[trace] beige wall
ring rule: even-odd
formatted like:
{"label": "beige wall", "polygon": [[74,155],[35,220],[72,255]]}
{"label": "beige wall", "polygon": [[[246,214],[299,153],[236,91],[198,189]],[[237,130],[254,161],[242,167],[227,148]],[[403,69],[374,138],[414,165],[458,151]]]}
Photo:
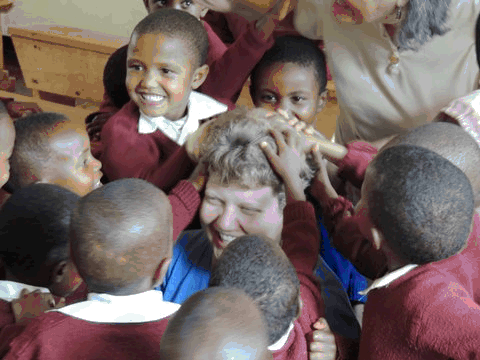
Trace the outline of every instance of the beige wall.
{"label": "beige wall", "polygon": [[15,6],[8,14],[2,15],[2,30],[4,34],[8,34],[8,27],[27,27],[33,24],[55,24],[86,29],[116,36],[129,37],[134,27],[146,14],[142,0],[15,0]]}

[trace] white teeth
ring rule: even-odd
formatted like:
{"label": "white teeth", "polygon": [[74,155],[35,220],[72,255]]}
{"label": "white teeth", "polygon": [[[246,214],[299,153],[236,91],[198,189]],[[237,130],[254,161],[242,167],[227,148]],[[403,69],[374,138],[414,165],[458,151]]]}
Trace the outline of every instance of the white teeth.
{"label": "white teeth", "polygon": [[230,242],[236,239],[236,237],[235,236],[231,236],[220,234],[219,233],[221,240],[222,238],[222,241],[226,242]]}
{"label": "white teeth", "polygon": [[164,96],[157,95],[143,94],[142,97],[146,100],[152,102],[159,102],[163,100],[164,98]]}

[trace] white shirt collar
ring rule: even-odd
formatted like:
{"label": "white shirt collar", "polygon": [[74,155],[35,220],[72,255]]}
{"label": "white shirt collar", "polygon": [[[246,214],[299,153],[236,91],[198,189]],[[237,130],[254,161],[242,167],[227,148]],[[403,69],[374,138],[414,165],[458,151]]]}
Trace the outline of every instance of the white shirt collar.
{"label": "white shirt collar", "polygon": [[394,271],[389,273],[382,277],[376,280],[366,289],[362,291],[358,291],[360,295],[367,295],[371,290],[382,287],[385,287],[397,279],[406,274],[418,266],[417,264],[410,264],[402,267]]}
{"label": "white shirt collar", "polygon": [[50,293],[48,288],[33,286],[12,281],[0,281],[0,299],[10,302],[18,298],[22,289],[26,289],[30,292],[38,290],[42,293]]}
{"label": "white shirt collar", "polygon": [[177,311],[180,305],[169,302],[163,301],[163,296],[161,291],[151,290],[139,294],[120,296],[105,294],[90,293],[87,300],[52,311],[57,311],[69,316],[92,322],[101,323],[142,323],[152,321],[156,321],[168,317]]}
{"label": "white shirt collar", "polygon": [[229,108],[224,104],[208,96],[194,91],[192,91],[189,97],[189,102],[187,108],[187,114],[184,118],[174,121],[168,120],[162,116],[152,118],[140,113],[138,128],[139,134],[149,134],[154,132],[158,129],[179,145],[183,145],[188,135],[194,132],[198,129],[200,120],[206,119],[224,112]]}
{"label": "white shirt collar", "polygon": [[292,331],[294,327],[294,323],[292,322],[289,327],[286,333],[276,342],[268,347],[268,350],[274,352],[272,351],[277,351],[281,349],[287,342],[291,332]]}

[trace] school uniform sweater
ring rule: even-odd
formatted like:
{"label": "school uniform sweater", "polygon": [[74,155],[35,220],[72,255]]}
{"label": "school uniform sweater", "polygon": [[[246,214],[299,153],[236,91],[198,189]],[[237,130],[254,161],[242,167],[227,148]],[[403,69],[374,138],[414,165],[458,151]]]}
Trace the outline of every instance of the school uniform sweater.
{"label": "school uniform sweater", "polygon": [[[368,240],[362,234],[359,229],[363,217],[345,215],[353,212],[353,206],[351,202],[342,197],[332,200],[328,200],[326,195],[314,180],[313,186],[316,190],[317,195],[324,197],[323,215],[327,229],[331,235],[332,245],[357,268],[360,273],[371,279],[381,278],[387,271],[386,258],[382,252],[373,248]],[[350,168],[349,174],[354,176],[360,185],[363,180],[365,171],[369,163],[375,154],[374,148],[365,147],[366,151],[362,152],[362,142],[355,142],[346,146],[349,150],[340,167],[345,169]],[[480,216],[476,211],[473,220],[473,227],[469,237],[467,246],[460,254],[471,259],[480,259],[480,246],[478,242],[480,238]],[[480,264],[471,271],[476,283],[475,290],[475,299],[480,302],[480,274]],[[449,258],[440,262],[448,262]]]}
{"label": "school uniform sweater", "polygon": [[[367,359],[372,360],[379,359],[399,360],[432,359],[478,359],[480,355],[480,305],[474,299],[473,292],[475,285],[470,272],[470,266],[479,267],[466,261],[461,255],[439,262],[419,266],[392,281],[387,281],[369,291],[363,315],[363,325],[359,356],[360,360]],[[394,272],[388,275],[396,277]]]}
{"label": "school uniform sweater", "polygon": [[[188,155],[184,147],[179,145],[159,130],[146,134],[139,133],[139,121],[140,115],[137,105],[131,100],[106,123],[102,130],[101,136],[102,140],[102,150],[99,155],[99,159],[102,163],[102,171],[110,181],[122,178],[139,178],[149,181],[163,190],[168,191],[180,180],[189,176],[195,165]],[[212,103],[195,102],[196,109],[189,108],[189,116],[196,117],[201,115],[202,108],[204,117],[198,119],[198,121],[225,111],[227,107],[211,99]],[[203,95],[191,93],[191,97],[206,99]]]}
{"label": "school uniform sweater", "polygon": [[179,305],[163,301],[161,292],[152,290],[138,294],[126,296],[117,296],[105,294],[89,294],[88,300],[57,310],[48,312],[35,319],[27,326],[22,334],[11,342],[9,351],[4,359],[35,359],[48,360],[61,359],[130,359],[134,358],[151,359],[157,359],[160,349],[160,341],[167,325],[169,317],[178,309]]}

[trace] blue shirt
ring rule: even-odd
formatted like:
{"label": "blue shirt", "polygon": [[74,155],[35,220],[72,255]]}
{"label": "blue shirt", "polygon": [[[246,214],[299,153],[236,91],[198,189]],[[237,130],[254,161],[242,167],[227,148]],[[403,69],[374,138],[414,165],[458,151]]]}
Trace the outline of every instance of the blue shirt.
{"label": "blue shirt", "polygon": [[204,230],[194,230],[181,233],[173,249],[173,254],[172,261],[162,284],[155,290],[162,290],[164,301],[168,301],[181,304],[192,295],[197,292],[206,289],[210,280],[213,249]]}
{"label": "blue shirt", "polygon": [[[365,277],[359,273],[352,263],[337,251],[331,244],[328,232],[327,231],[323,224],[322,218],[320,216],[318,224],[322,240],[321,243],[320,254],[331,270],[336,274],[348,296],[350,301],[354,301],[364,303],[366,302],[367,297],[358,293],[367,288],[367,281]],[[318,267],[315,272],[317,276],[321,276],[321,271]]]}

